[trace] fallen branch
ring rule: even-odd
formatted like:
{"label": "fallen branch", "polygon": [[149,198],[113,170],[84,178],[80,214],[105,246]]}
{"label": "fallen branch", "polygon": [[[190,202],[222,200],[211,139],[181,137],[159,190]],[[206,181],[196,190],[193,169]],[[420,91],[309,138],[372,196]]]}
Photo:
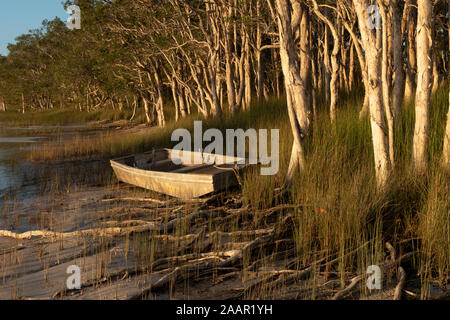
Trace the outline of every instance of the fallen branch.
{"label": "fallen branch", "polygon": [[345,288],[342,290],[338,292],[333,296],[332,300],[339,300],[343,298],[349,294],[359,283],[364,277],[363,275],[360,275],[352,279],[351,283]]}
{"label": "fallen branch", "polygon": [[[0,230],[0,237],[12,238],[18,240],[29,240],[34,237],[45,238],[57,238],[62,239],[70,237],[91,236],[122,236],[128,234],[142,233],[152,231],[164,233],[168,233],[172,231],[178,223],[182,225],[185,220],[195,219],[201,215],[210,212],[201,211],[197,211],[179,219],[177,218],[172,220],[166,224],[161,224],[153,222],[149,222],[145,224],[140,224],[136,226],[128,227],[113,227],[90,229],[72,232],[62,233],[58,232],[37,230],[20,233],[16,233],[6,230]],[[130,224],[130,221],[126,222]]]}

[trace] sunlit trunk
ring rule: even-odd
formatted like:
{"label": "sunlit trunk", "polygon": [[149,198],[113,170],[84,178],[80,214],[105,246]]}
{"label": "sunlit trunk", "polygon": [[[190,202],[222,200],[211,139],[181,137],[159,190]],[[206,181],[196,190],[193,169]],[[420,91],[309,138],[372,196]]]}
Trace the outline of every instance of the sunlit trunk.
{"label": "sunlit trunk", "polygon": [[431,90],[431,84],[432,76],[431,72],[432,66],[432,59],[431,55],[432,41],[431,29],[432,21],[432,3],[428,0],[418,0],[418,10],[417,33],[416,37],[417,43],[417,78],[416,101],[415,111],[416,117],[413,144],[413,155],[412,164],[415,171],[420,172],[425,170],[428,164],[427,149],[429,138],[429,130],[430,122],[429,113]]}
{"label": "sunlit trunk", "polygon": [[402,112],[402,106],[404,94],[404,82],[403,61],[402,34],[400,17],[399,4],[399,0],[393,0],[392,7],[392,25],[393,47],[393,68],[394,76],[393,99],[392,103],[394,115],[398,119]]}
{"label": "sunlit trunk", "polygon": [[415,25],[416,25],[414,9],[410,7],[407,22],[407,34],[408,32],[407,41],[407,67],[405,87],[405,100],[408,102],[412,100],[414,95],[414,90],[416,79],[415,81],[416,75],[416,63],[415,40]]}
{"label": "sunlit trunk", "polygon": [[389,155],[392,167],[394,164],[394,116],[392,109],[391,102],[391,75],[389,71],[389,60],[390,60],[388,39],[390,34],[389,30],[391,27],[391,20],[388,13],[389,5],[393,5],[390,1],[386,1],[386,8],[383,4],[380,8],[383,23],[382,24],[382,66],[381,64],[382,80],[383,102],[387,122],[389,145]]}
{"label": "sunlit trunk", "polygon": [[[442,159],[443,159],[443,165],[448,169],[450,169],[450,90],[449,93],[449,109],[447,114],[447,118],[446,129],[444,139],[444,147]],[[449,31],[449,35],[448,33],[449,41],[449,53],[450,51],[450,28]],[[450,13],[450,0],[448,2],[448,7]],[[449,24],[448,24],[450,27],[450,14],[449,17]],[[449,68],[450,66],[446,67]]]}
{"label": "sunlit trunk", "polygon": [[388,133],[385,120],[385,116],[383,106],[383,97],[381,83],[381,72],[380,67],[382,63],[382,57],[381,53],[378,49],[377,38],[367,24],[369,18],[367,11],[368,3],[364,0],[353,0],[355,6],[362,38],[362,44],[366,54],[366,59],[368,75],[368,88],[370,119],[374,154],[375,168],[378,186],[383,186],[386,182],[388,178],[390,170],[389,148]]}
{"label": "sunlit trunk", "polygon": [[286,185],[290,187],[296,167],[303,173],[304,167],[304,158],[302,142],[309,128],[309,117],[310,111],[307,102],[306,92],[304,82],[300,75],[298,56],[295,44],[295,30],[299,27],[301,8],[298,2],[290,0],[276,0],[277,16],[280,41],[280,52],[281,62],[284,78],[289,117],[294,138],[294,142],[289,169],[286,176]]}

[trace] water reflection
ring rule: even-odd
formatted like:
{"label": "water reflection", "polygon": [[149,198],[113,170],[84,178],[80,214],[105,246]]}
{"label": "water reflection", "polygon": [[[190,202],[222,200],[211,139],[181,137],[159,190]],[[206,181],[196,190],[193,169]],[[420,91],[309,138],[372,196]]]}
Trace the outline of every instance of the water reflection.
{"label": "water reflection", "polygon": [[24,164],[24,151],[28,150],[31,145],[45,141],[48,137],[18,137],[2,136],[0,133],[0,197],[2,193],[11,189],[15,189],[21,186],[26,172]]}

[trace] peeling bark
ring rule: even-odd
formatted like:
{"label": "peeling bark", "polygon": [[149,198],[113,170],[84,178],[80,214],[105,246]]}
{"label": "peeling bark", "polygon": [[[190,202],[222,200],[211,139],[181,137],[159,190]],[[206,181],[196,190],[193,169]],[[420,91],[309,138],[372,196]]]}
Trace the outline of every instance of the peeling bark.
{"label": "peeling bark", "polygon": [[416,115],[413,145],[413,157],[412,161],[413,169],[417,172],[421,172],[427,169],[428,163],[428,159],[427,150],[429,138],[430,117],[429,112],[431,92],[431,84],[432,76],[431,72],[432,66],[431,47],[432,49],[432,38],[431,29],[433,12],[431,2],[427,0],[418,0],[418,12],[417,33],[416,37],[417,43],[417,76],[416,102],[415,111]]}
{"label": "peeling bark", "polygon": [[388,135],[385,120],[385,115],[383,107],[383,98],[381,84],[380,66],[382,62],[382,57],[377,45],[377,38],[373,31],[369,29],[367,22],[369,18],[367,13],[368,3],[366,0],[353,0],[358,20],[362,38],[362,42],[366,55],[367,68],[368,72],[370,120],[374,153],[375,168],[378,186],[381,187],[385,184],[388,178],[390,170],[389,147]]}
{"label": "peeling bark", "polygon": [[294,137],[294,143],[288,172],[286,178],[286,186],[291,186],[294,172],[298,166],[301,174],[303,172],[305,163],[303,151],[302,141],[308,131],[310,123],[309,122],[310,106],[307,105],[306,89],[303,78],[301,80],[297,50],[295,46],[295,32],[299,26],[301,14],[301,8],[300,3],[294,0],[276,0],[277,16],[280,40],[280,52],[281,62],[284,78],[287,102],[289,116],[292,130]]}

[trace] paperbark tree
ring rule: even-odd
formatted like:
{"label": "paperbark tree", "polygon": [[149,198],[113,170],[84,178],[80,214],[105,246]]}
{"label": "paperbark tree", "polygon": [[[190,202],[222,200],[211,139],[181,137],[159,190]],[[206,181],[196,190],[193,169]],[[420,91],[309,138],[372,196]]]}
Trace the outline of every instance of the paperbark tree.
{"label": "paperbark tree", "polygon": [[402,106],[404,95],[404,83],[403,60],[403,48],[402,44],[403,40],[401,24],[400,10],[399,5],[399,0],[391,0],[392,12],[392,16],[393,58],[394,85],[393,90],[393,98],[392,102],[394,114],[395,118],[399,118],[402,112]]}
{"label": "paperbark tree", "polygon": [[[450,169],[450,106],[449,109],[447,113],[447,117],[445,134],[444,139],[444,146],[442,160],[444,166],[448,169]],[[449,93],[449,106],[450,104],[450,91]]]}
{"label": "paperbark tree", "polygon": [[314,11],[317,16],[327,25],[330,30],[332,34],[333,40],[333,48],[331,56],[331,64],[332,72],[330,82],[330,117],[332,122],[334,122],[336,118],[336,107],[338,95],[338,90],[337,85],[339,73],[339,65],[338,56],[340,48],[340,38],[338,33],[332,22],[320,11],[317,1],[313,0]]}
{"label": "paperbark tree", "polygon": [[338,2],[338,12],[345,28],[349,33],[353,43],[354,48],[356,52],[360,67],[362,81],[364,86],[364,91],[365,91],[363,103],[359,116],[360,119],[362,119],[368,114],[369,110],[369,88],[367,72],[367,67],[366,60],[361,43],[360,37],[356,33],[353,26],[357,25],[357,18],[355,15],[354,9],[351,5],[347,5],[343,2]]}
{"label": "paperbark tree", "polygon": [[416,39],[417,43],[417,80],[416,99],[415,112],[416,116],[413,143],[413,156],[412,163],[413,169],[417,172],[422,172],[427,168],[428,162],[427,150],[429,138],[430,117],[429,112],[432,81],[432,73],[431,75],[432,65],[431,49],[432,47],[432,17],[433,15],[432,2],[428,0],[418,0],[418,14]]}
{"label": "paperbark tree", "polygon": [[416,7],[412,6],[411,1],[407,1],[405,5],[406,6],[405,23],[406,24],[405,31],[407,34],[407,61],[405,89],[405,99],[407,102],[412,100],[414,93],[415,82],[416,74],[416,65],[417,61],[416,56],[415,47],[416,21]]}
{"label": "paperbark tree", "polygon": [[392,2],[389,0],[380,0],[380,9],[382,20],[382,63],[381,67],[382,79],[383,103],[387,122],[389,147],[389,155],[392,167],[394,164],[394,115],[391,103],[391,80],[392,76],[389,70],[389,65],[390,57],[388,40],[389,42],[389,35],[392,23],[388,10],[392,6]]}
{"label": "paperbark tree", "polygon": [[[449,92],[449,109],[447,115],[447,120],[445,133],[444,140],[444,147],[442,159],[443,165],[448,169],[450,169],[450,90]],[[450,13],[448,19],[448,31],[449,49],[449,53],[450,51]],[[450,0],[448,2],[448,12],[450,12]],[[447,66],[448,69],[450,66]]]}
{"label": "paperbark tree", "polygon": [[298,56],[296,46],[296,31],[300,24],[301,16],[301,6],[300,1],[292,0],[276,0],[276,7],[278,23],[278,29],[280,41],[280,51],[281,63],[283,72],[289,117],[294,138],[294,142],[289,166],[286,178],[286,186],[291,186],[295,169],[299,168],[301,174],[304,170],[305,164],[302,141],[307,134],[310,124],[310,117],[311,113],[310,106],[307,105],[307,97],[305,84],[300,75],[300,69]]}
{"label": "paperbark tree", "polygon": [[377,42],[376,35],[367,22],[369,21],[369,15],[367,10],[369,7],[369,2],[366,0],[353,0],[358,20],[362,43],[365,53],[367,65],[369,90],[369,101],[370,119],[374,154],[375,168],[378,186],[382,187],[387,181],[391,167],[389,153],[389,145],[388,136],[383,105],[382,83],[380,66],[382,62],[382,56],[377,47]]}

